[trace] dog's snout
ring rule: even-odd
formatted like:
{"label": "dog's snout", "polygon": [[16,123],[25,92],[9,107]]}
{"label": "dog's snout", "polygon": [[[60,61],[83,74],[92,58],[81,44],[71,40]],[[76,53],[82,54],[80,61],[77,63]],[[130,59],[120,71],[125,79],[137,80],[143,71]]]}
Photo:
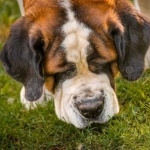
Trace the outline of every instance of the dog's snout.
{"label": "dog's snout", "polygon": [[100,115],[103,109],[104,103],[104,96],[102,95],[99,97],[89,97],[81,99],[80,102],[77,102],[77,109],[79,110],[80,114],[84,116],[84,117],[89,119],[93,119]]}

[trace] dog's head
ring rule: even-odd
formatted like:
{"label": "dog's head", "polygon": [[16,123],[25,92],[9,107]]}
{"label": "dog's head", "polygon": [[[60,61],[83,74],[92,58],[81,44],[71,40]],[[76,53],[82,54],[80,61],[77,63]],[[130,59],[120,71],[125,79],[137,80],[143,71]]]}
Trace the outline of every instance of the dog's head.
{"label": "dog's head", "polygon": [[43,92],[43,83],[49,91],[53,91],[55,96],[55,107],[56,113],[59,118],[80,128],[86,127],[91,122],[103,123],[107,121],[115,114],[119,112],[118,100],[117,100],[115,92],[114,78],[119,71],[126,80],[133,81],[139,78],[143,72],[144,68],[144,58],[149,45],[150,45],[150,23],[134,9],[132,5],[125,0],[92,0],[94,1],[84,0],[81,1],[77,0],[52,1],[50,2],[45,0],[41,2],[37,1],[33,2],[29,5],[25,5],[26,11],[26,15],[14,24],[11,30],[11,34],[6,43],[1,54],[1,59],[6,69],[11,76],[22,83],[25,88],[25,98],[30,101],[39,99]]}

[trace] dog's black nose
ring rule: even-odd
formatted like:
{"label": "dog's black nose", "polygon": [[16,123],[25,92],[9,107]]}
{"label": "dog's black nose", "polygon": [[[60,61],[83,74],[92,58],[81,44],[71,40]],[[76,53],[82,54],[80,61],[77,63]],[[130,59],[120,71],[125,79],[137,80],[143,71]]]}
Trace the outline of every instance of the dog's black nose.
{"label": "dog's black nose", "polygon": [[81,99],[80,102],[75,103],[77,104],[77,107],[79,111],[81,114],[82,115],[86,118],[91,119],[93,119],[100,115],[103,109],[104,103],[104,95],[99,96],[101,97],[90,97]]}

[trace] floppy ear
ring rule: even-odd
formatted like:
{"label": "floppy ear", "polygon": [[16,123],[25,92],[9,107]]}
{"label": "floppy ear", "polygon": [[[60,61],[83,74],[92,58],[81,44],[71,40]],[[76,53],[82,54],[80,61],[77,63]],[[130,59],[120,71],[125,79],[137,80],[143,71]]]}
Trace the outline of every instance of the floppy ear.
{"label": "floppy ear", "polygon": [[42,70],[42,64],[44,52],[43,49],[44,43],[42,39],[42,36],[39,31],[39,35],[32,37],[30,37],[28,32],[30,27],[30,24],[26,24],[25,20],[24,22],[24,17],[23,17],[17,21],[12,27],[8,39],[1,52],[0,57],[1,60],[6,70],[11,77],[20,82],[24,85],[25,89],[25,97],[26,99],[31,101],[38,100],[41,96],[43,92],[43,88],[44,80]]}
{"label": "floppy ear", "polygon": [[119,69],[123,77],[128,80],[131,81],[137,80],[142,74],[144,69],[144,60],[146,52],[147,51],[150,44],[150,23],[145,17],[140,14],[129,4],[124,3],[119,5],[118,8],[117,12],[124,28],[123,32],[120,31],[119,28],[115,28],[112,32],[113,37],[116,47],[118,54],[119,59],[118,64]]}

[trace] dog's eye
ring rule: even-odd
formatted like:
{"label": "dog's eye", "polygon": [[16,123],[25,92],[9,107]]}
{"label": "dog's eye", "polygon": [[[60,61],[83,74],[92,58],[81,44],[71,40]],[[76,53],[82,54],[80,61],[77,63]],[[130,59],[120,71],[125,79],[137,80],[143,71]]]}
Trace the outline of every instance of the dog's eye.
{"label": "dog's eye", "polygon": [[94,59],[90,61],[89,60],[88,67],[89,65],[89,70],[94,73],[98,74],[102,72],[107,72],[111,70],[111,66],[110,68],[111,64],[111,63],[108,62],[104,59],[100,58],[96,58]]}
{"label": "dog's eye", "polygon": [[67,70],[66,71],[54,74],[55,85],[57,86],[58,85],[67,79],[70,79],[76,75],[77,73],[76,65],[74,64],[70,64],[70,68]]}
{"label": "dog's eye", "polygon": [[99,64],[100,65],[101,64],[105,64],[107,62],[106,59],[98,57],[96,58],[95,58],[89,61],[90,64],[96,64],[94,65]]}
{"label": "dog's eye", "polygon": [[89,66],[89,70],[92,72],[96,73],[100,73],[102,70],[102,65],[100,65],[100,60],[98,59],[96,60],[91,60],[88,65]]}

